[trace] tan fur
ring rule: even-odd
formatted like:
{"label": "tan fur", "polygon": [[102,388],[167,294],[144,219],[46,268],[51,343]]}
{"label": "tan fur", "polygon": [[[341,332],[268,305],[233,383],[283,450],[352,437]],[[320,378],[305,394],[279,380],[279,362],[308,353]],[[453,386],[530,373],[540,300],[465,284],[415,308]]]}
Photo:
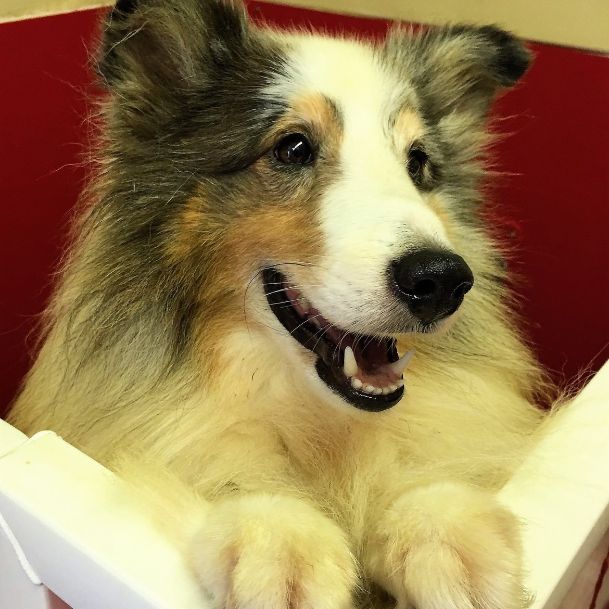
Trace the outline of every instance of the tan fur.
{"label": "tan fur", "polygon": [[421,116],[411,107],[407,105],[397,113],[394,119],[394,143],[396,150],[407,150],[409,145],[423,136],[425,132],[425,128]]}
{"label": "tan fur", "polygon": [[449,239],[453,240],[455,236],[454,231],[450,230],[454,221],[451,217],[448,206],[442,199],[440,196],[432,194],[426,197],[426,201],[437,217],[438,217],[447,233]]}
{"label": "tan fur", "polygon": [[332,151],[337,151],[342,133],[342,127],[336,109],[327,98],[322,95],[309,93],[296,98],[291,103],[294,117],[304,121],[312,126],[314,130],[323,135],[323,139],[327,144],[328,149]]}

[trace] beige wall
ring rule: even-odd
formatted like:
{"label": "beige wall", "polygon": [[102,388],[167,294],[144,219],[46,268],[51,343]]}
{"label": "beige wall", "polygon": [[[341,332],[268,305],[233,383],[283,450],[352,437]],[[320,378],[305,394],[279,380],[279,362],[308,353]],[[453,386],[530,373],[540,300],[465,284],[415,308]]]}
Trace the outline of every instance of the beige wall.
{"label": "beige wall", "polygon": [[0,22],[59,13],[70,12],[77,10],[112,4],[109,0],[0,0]]}
{"label": "beige wall", "polygon": [[420,23],[444,23],[451,22],[494,23],[512,30],[519,35],[528,39],[609,52],[609,0],[266,0],[276,3],[326,10],[336,12],[379,17],[387,17]]}
{"label": "beige wall", "polygon": [[[495,23],[507,28],[528,39],[609,52],[609,0],[266,0],[271,2],[343,13],[391,18],[423,23],[469,22],[476,23]],[[0,20],[13,19],[34,15],[48,14],[108,4],[109,0],[0,0]]]}

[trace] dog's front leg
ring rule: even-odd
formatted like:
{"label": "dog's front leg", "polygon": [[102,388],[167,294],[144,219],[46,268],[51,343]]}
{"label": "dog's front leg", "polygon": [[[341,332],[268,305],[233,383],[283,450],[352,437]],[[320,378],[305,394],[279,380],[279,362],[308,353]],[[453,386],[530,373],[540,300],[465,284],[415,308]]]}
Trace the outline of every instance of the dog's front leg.
{"label": "dog's front leg", "polygon": [[498,503],[490,493],[459,483],[447,482],[411,489],[400,496],[388,506],[371,526],[367,547],[366,566],[372,578],[394,595],[401,609],[524,609],[529,601],[522,585],[519,533],[519,525],[515,517]]}
{"label": "dog's front leg", "polygon": [[351,596],[357,580],[355,564],[344,534],[335,523],[304,501],[293,497],[268,494],[249,494],[230,497],[211,504],[205,519],[191,547],[191,558],[197,577],[215,607],[225,609],[344,609],[351,606]]}

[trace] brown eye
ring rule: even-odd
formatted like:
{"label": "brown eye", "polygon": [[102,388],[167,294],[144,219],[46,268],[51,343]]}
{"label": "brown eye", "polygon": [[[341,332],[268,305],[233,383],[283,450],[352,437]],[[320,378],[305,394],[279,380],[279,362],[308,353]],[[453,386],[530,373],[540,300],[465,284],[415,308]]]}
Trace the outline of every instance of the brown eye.
{"label": "brown eye", "polygon": [[275,158],[282,163],[286,164],[301,165],[306,165],[311,163],[314,159],[312,147],[308,139],[303,134],[297,133],[293,133],[282,138],[277,144],[274,149]]}
{"label": "brown eye", "polygon": [[421,149],[417,147],[414,147],[409,150],[408,156],[407,167],[409,175],[415,184],[420,184],[423,178],[424,170],[428,162],[428,155]]}

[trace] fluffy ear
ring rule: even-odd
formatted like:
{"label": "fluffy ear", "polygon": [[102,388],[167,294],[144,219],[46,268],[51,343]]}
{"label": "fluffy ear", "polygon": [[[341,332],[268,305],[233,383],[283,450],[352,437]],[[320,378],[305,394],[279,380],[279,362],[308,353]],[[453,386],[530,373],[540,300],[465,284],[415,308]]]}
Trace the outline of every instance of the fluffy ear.
{"label": "fluffy ear", "polygon": [[407,69],[409,76],[421,94],[429,110],[437,118],[454,111],[478,112],[485,116],[494,96],[500,89],[514,85],[527,70],[531,60],[531,54],[520,40],[511,34],[495,26],[483,26],[458,25],[440,28],[430,28],[421,33],[413,34],[401,28],[394,29],[387,40],[387,51]]}
{"label": "fluffy ear", "polygon": [[239,0],[183,0],[176,2],[169,0],[119,0],[107,17],[104,29],[98,70],[107,86],[123,95],[143,79],[157,88],[164,86],[183,88],[184,81],[200,76],[204,62],[214,62],[217,66],[227,62],[234,53],[238,53],[248,37],[248,23],[245,8]]}

